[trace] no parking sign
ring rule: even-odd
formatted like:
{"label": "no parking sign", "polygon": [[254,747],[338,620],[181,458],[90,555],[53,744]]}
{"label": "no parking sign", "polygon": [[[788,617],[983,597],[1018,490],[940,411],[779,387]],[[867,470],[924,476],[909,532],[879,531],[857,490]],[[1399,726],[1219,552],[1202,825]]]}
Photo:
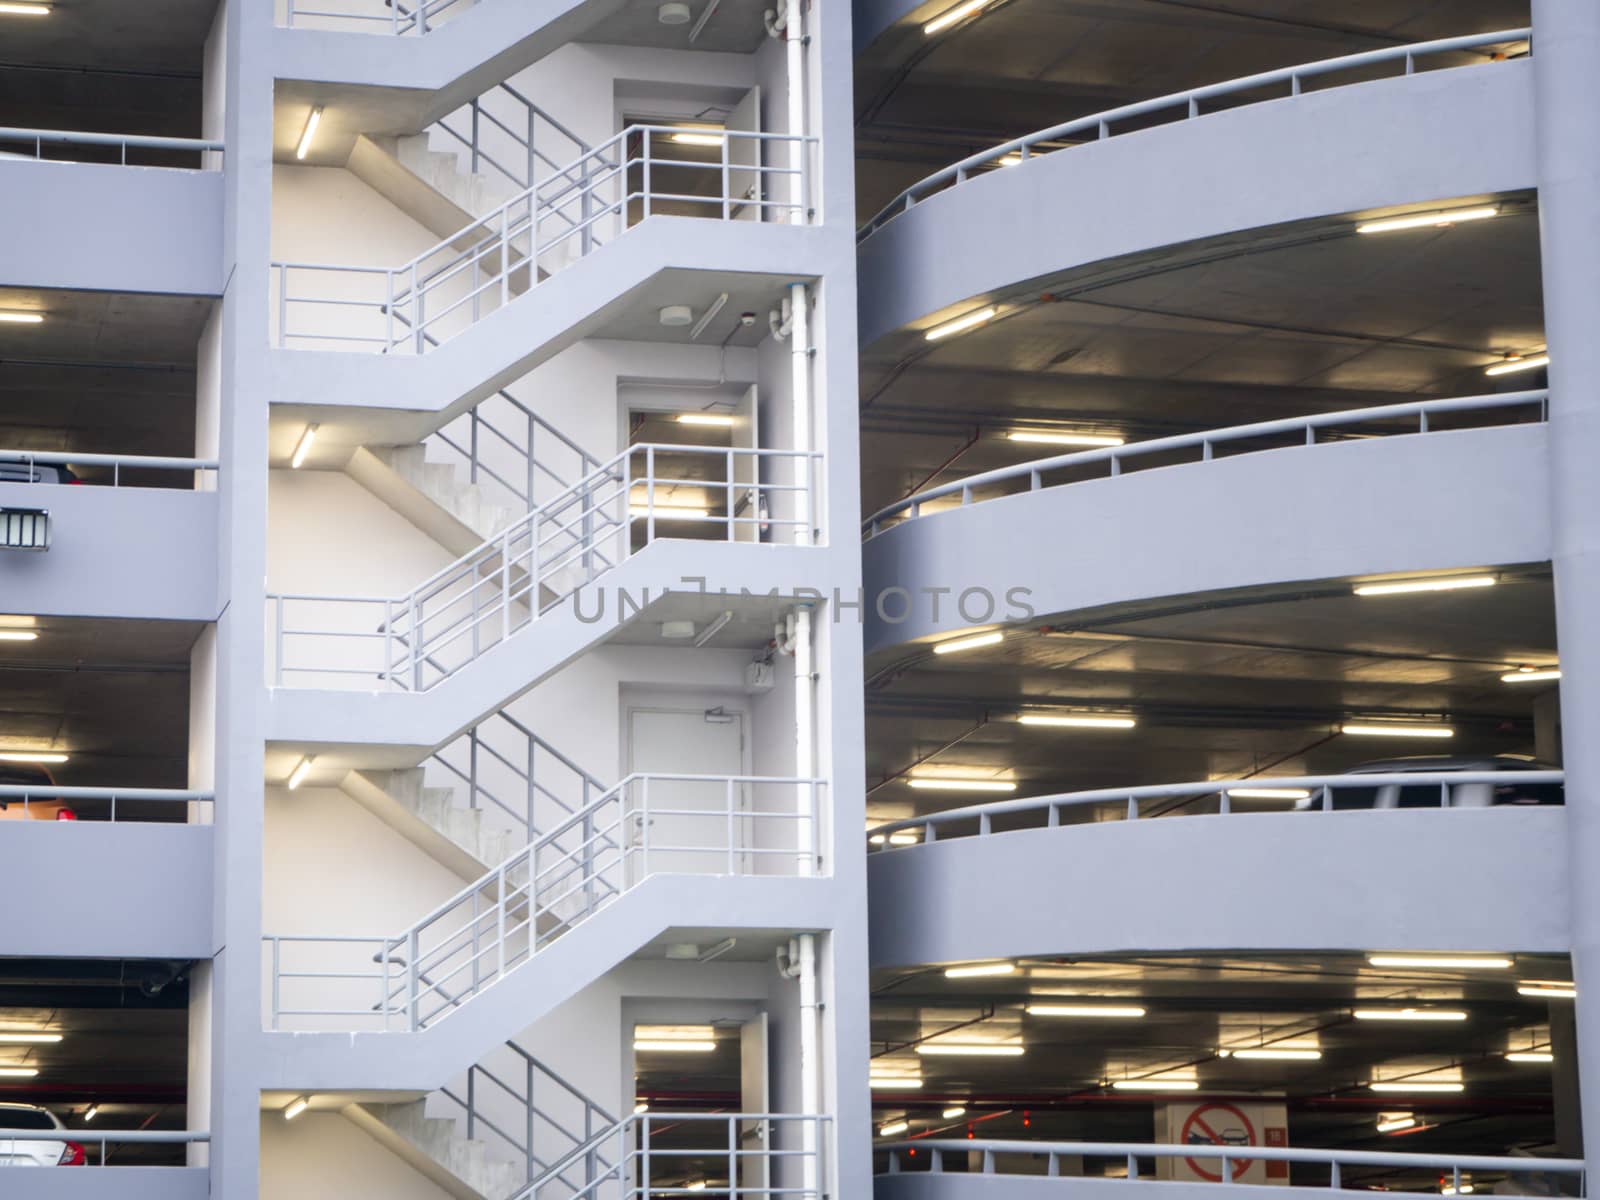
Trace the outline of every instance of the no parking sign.
{"label": "no parking sign", "polygon": [[[1240,1154],[1227,1158],[1233,1183],[1280,1183],[1288,1181],[1287,1163],[1268,1162],[1247,1153],[1253,1147],[1287,1145],[1286,1109],[1281,1102],[1219,1098],[1197,1098],[1191,1102],[1167,1104],[1157,1111],[1157,1140],[1185,1145],[1239,1148]],[[1158,1159],[1158,1178],[1184,1181],[1221,1182],[1224,1177],[1224,1158],[1206,1156]]]}

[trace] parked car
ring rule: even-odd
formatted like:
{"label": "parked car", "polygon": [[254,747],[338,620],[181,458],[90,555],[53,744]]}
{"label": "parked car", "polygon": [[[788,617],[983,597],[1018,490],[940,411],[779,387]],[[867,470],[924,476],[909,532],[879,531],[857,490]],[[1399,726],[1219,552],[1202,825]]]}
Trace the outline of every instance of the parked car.
{"label": "parked car", "polygon": [[32,462],[25,458],[0,458],[0,482],[42,483],[53,484],[82,484],[82,480],[65,465]]}
{"label": "parked car", "polygon": [[39,795],[30,794],[27,798],[0,796],[0,819],[35,820],[77,820],[77,813],[61,799],[50,795],[46,789],[56,786],[53,777],[45,767],[36,764],[0,763],[0,785],[42,789]]}
{"label": "parked car", "polygon": [[[1351,769],[1348,774],[1399,774],[1465,771],[1492,772],[1546,771],[1560,769],[1522,755],[1487,755],[1483,756],[1415,756],[1369,762]],[[1564,789],[1560,783],[1494,783],[1454,784],[1449,791],[1451,807],[1484,807],[1509,804],[1548,805],[1564,803]],[[1387,784],[1370,788],[1343,787],[1335,790],[1333,800],[1334,809],[1364,809],[1423,808],[1440,806],[1440,786],[1435,782],[1413,785]]]}
{"label": "parked car", "polygon": [[82,1144],[72,1141],[29,1139],[26,1131],[65,1131],[65,1126],[52,1112],[40,1106],[16,1103],[0,1103],[0,1166],[64,1166],[85,1165],[86,1153]]}

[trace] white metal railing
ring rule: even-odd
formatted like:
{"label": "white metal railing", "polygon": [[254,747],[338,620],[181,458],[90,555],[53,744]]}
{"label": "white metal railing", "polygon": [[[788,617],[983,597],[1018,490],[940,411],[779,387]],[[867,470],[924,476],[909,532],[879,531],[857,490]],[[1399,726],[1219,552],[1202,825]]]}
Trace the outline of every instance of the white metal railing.
{"label": "white metal railing", "polygon": [[[724,220],[809,220],[807,157],[812,138],[754,131],[725,130],[715,162],[683,159],[670,140],[684,131],[671,126],[633,124],[406,263],[394,268],[275,262],[277,345],[320,345],[326,348],[424,354],[536,285],[538,280],[617,238],[633,224],[663,210]],[[769,176],[795,181],[779,199],[769,197]],[[788,165],[765,162],[773,145],[787,152],[772,154]],[[688,172],[689,184],[672,184],[670,174]],[[669,172],[668,184],[690,190],[662,190],[661,172]]]}
{"label": "white metal railing", "polygon": [[[200,812],[207,824],[215,796],[211,791],[141,788],[68,787],[46,783],[38,785],[0,785],[0,814],[11,815],[9,810],[16,809],[26,817],[53,820],[183,822],[188,812],[172,806],[202,804],[208,806]],[[58,818],[57,813],[63,810],[72,815]],[[122,814],[117,811],[119,803],[123,806]]]}
{"label": "white metal railing", "polygon": [[[1182,808],[1199,800],[1216,800],[1215,814],[1232,814],[1237,793],[1263,790],[1304,792],[1296,809],[1333,811],[1340,792],[1363,792],[1366,807],[1393,807],[1397,789],[1432,791],[1441,809],[1492,804],[1494,789],[1550,789],[1564,784],[1562,771],[1530,770],[1524,771],[1435,771],[1358,773],[1342,775],[1269,776],[1093,790],[996,801],[880,824],[868,832],[868,850],[882,852],[910,846],[912,836],[924,843],[1026,828],[1056,828],[1069,812],[1089,820],[1154,818],[1175,815],[1200,815]],[[1163,800],[1177,803],[1154,810],[1151,803]],[[996,818],[1006,821],[1005,830],[995,829]],[[1519,802],[1539,802],[1537,792]]]}
{"label": "white metal railing", "polygon": [[[209,1143],[210,1135],[207,1131],[109,1130],[15,1130],[0,1128],[0,1142],[57,1142],[99,1147],[98,1156],[86,1153],[83,1165],[107,1166],[108,1147],[116,1145],[169,1145],[174,1146]],[[0,1162],[0,1169],[14,1164]]]}
{"label": "white metal railing", "polygon": [[420,0],[414,4],[399,0],[286,0],[285,23],[289,28],[306,28],[336,31],[383,33],[394,35],[421,35],[431,32],[445,21],[474,6],[473,0]]}
{"label": "white metal railing", "polygon": [[469,482],[490,489],[493,499],[506,501],[506,507],[525,512],[535,507],[539,494],[567,488],[599,468],[601,461],[506,391],[502,390],[480,402],[449,425],[424,438],[424,445],[436,449],[439,458],[454,460],[466,469]]}
{"label": "white metal railing", "polygon": [[417,1032],[445,1017],[643,881],[656,875],[791,876],[820,873],[818,779],[649,773],[631,775],[396,936],[267,936],[270,1027],[275,1030],[310,1019],[341,1018],[341,1028]]}
{"label": "white metal railing", "polygon": [[[1317,444],[1317,431],[1361,426],[1361,436],[1397,436],[1440,431],[1433,418],[1457,413],[1536,409],[1535,421],[1547,420],[1548,389],[1537,389],[1509,393],[1420,401],[1261,422],[1058,455],[979,473],[917,492],[877,511],[862,523],[864,537],[878,536],[887,521],[917,519],[931,503],[955,495],[960,506],[1014,492],[1010,485],[1026,485],[1015,489],[1032,491],[1079,482],[1075,477],[1049,482],[1046,475],[1104,463],[1110,476],[1123,475],[1125,464],[1141,465],[1137,460],[1198,450],[1201,462],[1213,461],[1215,447],[1237,443],[1278,439],[1274,444],[1242,448],[1241,452]],[[1415,419],[1417,427],[1387,431],[1381,425]],[[1520,416],[1496,424],[1526,423]]]}
{"label": "white metal railing", "polygon": [[[764,1113],[653,1112],[630,1115],[584,1146],[579,1147],[509,1200],[645,1200],[681,1196],[704,1196],[740,1200],[778,1196],[802,1200],[822,1200],[826,1193],[826,1160],[832,1117],[818,1114]],[[609,1148],[612,1161],[604,1166],[587,1165],[585,1159]],[[585,1183],[574,1190],[565,1177],[582,1167]]]}
{"label": "white metal railing", "polygon": [[[31,157],[43,160],[45,145],[88,147],[109,147],[118,149],[120,165],[169,165],[164,163],[129,163],[129,151],[153,151],[165,153],[224,153],[225,142],[218,140],[10,127],[0,127],[0,151],[12,152],[8,148],[13,145],[31,146]],[[203,169],[208,163],[202,156],[198,165]]]}
{"label": "white metal railing", "polygon": [[0,482],[5,467],[19,465],[30,469],[42,465],[73,467],[109,467],[111,471],[111,486],[122,486],[122,471],[151,472],[180,472],[194,477],[217,472],[219,468],[218,460],[152,456],[49,452],[0,448]]}
{"label": "white metal railing", "polygon": [[[318,682],[336,684],[354,679],[419,692],[437,685],[639,550],[663,537],[757,542],[784,532],[799,540],[815,527],[812,491],[821,455],[815,452],[646,444],[631,447],[401,597],[347,597],[281,593],[269,595],[273,625],[272,685],[282,686],[287,676],[319,676]],[[666,502],[675,488],[694,498],[698,507]],[[722,474],[720,478],[695,473],[697,465]]]}
{"label": "white metal railing", "polygon": [[[1022,1160],[1035,1168],[1043,1164],[1047,1175],[1061,1177],[1065,1188],[1075,1177],[1062,1174],[1063,1157],[1108,1159],[1125,1166],[1127,1181],[1140,1180],[1141,1160],[1172,1159],[1216,1159],[1223,1184],[1233,1183],[1234,1163],[1243,1160],[1314,1165],[1328,1168],[1328,1188],[1360,1187],[1358,1172],[1363,1168],[1388,1174],[1412,1172],[1430,1177],[1416,1191],[1437,1196],[1441,1192],[1439,1172],[1448,1173],[1456,1195],[1462,1194],[1463,1177],[1470,1173],[1475,1189],[1485,1191],[1483,1175],[1577,1177],[1580,1195],[1585,1194],[1585,1162],[1581,1159],[1414,1153],[1300,1147],[1236,1146],[1209,1144],[1142,1144],[1111,1142],[1040,1142],[982,1139],[921,1139],[875,1146],[875,1151],[886,1156],[884,1173],[945,1174],[947,1156],[961,1162],[967,1175],[1041,1174],[1038,1170],[1016,1170]],[[1384,1190],[1405,1192],[1405,1188],[1391,1184]],[[1550,1194],[1563,1194],[1552,1187]]]}
{"label": "white metal railing", "polygon": [[1115,123],[1167,113],[1180,120],[1199,117],[1206,101],[1228,98],[1236,105],[1251,102],[1245,94],[1263,88],[1287,87],[1289,97],[1301,96],[1303,80],[1390,64],[1402,64],[1406,75],[1415,73],[1417,59],[1514,45],[1531,40],[1531,29],[1519,28],[1384,48],[1256,74],[1133,103],[1045,128],[970,156],[911,185],[857,231],[860,242],[929,195],[966,182],[976,172],[1018,165],[1078,142],[1112,137]]}
{"label": "white metal railing", "polygon": [[538,180],[560,171],[564,163],[582,159],[592,148],[564,124],[534,104],[510,84],[502,83],[433,125],[468,151],[471,173],[476,174],[486,166],[520,190],[532,187]]}
{"label": "white metal railing", "polygon": [[531,842],[539,831],[540,814],[558,813],[568,815],[585,808],[608,789],[603,783],[505,711],[491,715],[436,752],[428,759],[466,789],[467,807],[496,815],[520,828],[523,843]]}

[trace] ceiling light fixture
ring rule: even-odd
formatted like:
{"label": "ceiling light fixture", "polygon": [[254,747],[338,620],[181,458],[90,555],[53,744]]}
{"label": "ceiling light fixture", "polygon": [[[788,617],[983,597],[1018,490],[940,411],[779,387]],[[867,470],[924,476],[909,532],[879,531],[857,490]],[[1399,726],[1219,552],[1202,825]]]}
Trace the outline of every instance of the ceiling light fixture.
{"label": "ceiling light fixture", "polygon": [[1499,363],[1487,367],[1484,372],[1486,376],[1499,376],[1534,369],[1548,365],[1550,360],[1548,353],[1539,353],[1529,356],[1509,355]]}
{"label": "ceiling light fixture", "polygon": [[323,106],[318,105],[313,107],[308,115],[304,128],[296,147],[295,156],[297,160],[304,160],[311,147],[323,113]]}
{"label": "ceiling light fixture", "polygon": [[909,787],[921,790],[973,791],[994,792],[1014,792],[1018,785],[1015,781],[967,779],[936,777],[916,777],[906,780]]}
{"label": "ceiling light fixture", "polygon": [[707,1182],[704,1180],[696,1180],[685,1185],[685,1191],[704,1191],[707,1187]]}
{"label": "ceiling light fixture", "polygon": [[305,756],[300,759],[287,778],[286,787],[291,791],[297,789],[304,780],[311,769],[316,756]]}
{"label": "ceiling light fixture", "polygon": [[63,1039],[63,1035],[59,1033],[43,1032],[0,1032],[0,1044],[53,1044],[60,1043]]}
{"label": "ceiling light fixture", "polygon": [[1560,669],[1555,667],[1545,668],[1522,667],[1513,672],[1500,675],[1501,682],[1515,684],[1558,680],[1562,677]]}
{"label": "ceiling light fixture", "polygon": [[1575,999],[1577,995],[1574,984],[1542,983],[1531,981],[1518,985],[1517,995],[1531,998],[1562,999]]}
{"label": "ceiling light fixture", "polygon": [[299,469],[306,459],[317,436],[320,425],[313,423],[306,426],[296,446],[291,459],[290,465],[292,469]]}
{"label": "ceiling light fixture", "polygon": [[948,979],[1000,976],[1011,975],[1017,971],[1016,964],[1008,962],[1000,962],[947,968],[943,975]]}
{"label": "ceiling light fixture", "polygon": [[1091,447],[1114,447],[1124,445],[1126,440],[1120,436],[1065,432],[1029,431],[1018,430],[1007,433],[1007,439],[1014,442],[1040,444]]}
{"label": "ceiling light fixture", "polygon": [[1469,1183],[1463,1183],[1459,1185],[1441,1184],[1440,1189],[1440,1195],[1444,1196],[1467,1195],[1474,1194],[1474,1186]]}
{"label": "ceiling light fixture", "polygon": [[41,324],[44,320],[44,315],[36,312],[12,311],[0,311],[0,323],[25,324]]}
{"label": "ceiling light fixture", "polygon": [[1025,1051],[1025,1046],[1015,1044],[951,1043],[924,1043],[916,1046],[916,1054],[928,1056],[977,1057],[1021,1057]]}
{"label": "ceiling light fixture", "polygon": [[1199,1088],[1198,1080],[1190,1078],[1166,1078],[1156,1077],[1141,1079],[1122,1079],[1113,1081],[1111,1086],[1118,1090],[1167,1091],[1193,1091]]}
{"label": "ceiling light fixture", "polygon": [[721,147],[725,140],[722,127],[709,126],[711,127],[700,127],[670,134],[669,139],[673,143],[706,147]]}
{"label": "ceiling light fixture", "polygon": [[923,1080],[920,1075],[882,1074],[869,1074],[869,1087],[874,1090],[887,1091],[910,1090],[920,1089],[923,1085]]}
{"label": "ceiling light fixture", "polygon": [[944,1109],[941,1113],[941,1119],[953,1119],[958,1118],[966,1114],[967,1110],[964,1106],[955,1106]]}
{"label": "ceiling light fixture", "polygon": [[1308,800],[1312,794],[1309,789],[1297,788],[1248,787],[1225,789],[1229,798],[1283,800]]}
{"label": "ceiling light fixture", "polygon": [[878,1131],[879,1135],[886,1137],[906,1132],[909,1128],[909,1121],[900,1120],[891,1122],[881,1126]]}
{"label": "ceiling light fixture", "polygon": [[299,1096],[289,1102],[283,1111],[284,1121],[292,1121],[307,1109],[310,1101],[308,1096]]}
{"label": "ceiling light fixture", "polygon": [[1464,1082],[1444,1082],[1372,1081],[1368,1086],[1371,1091],[1382,1093],[1459,1093],[1464,1091]]}
{"label": "ceiling light fixture", "polygon": [[1020,724],[1033,726],[1087,728],[1131,729],[1138,723],[1134,717],[1125,715],[1026,712],[1019,714],[1017,719]]}
{"label": "ceiling light fixture", "polygon": [[1471,970],[1482,969],[1510,969],[1514,964],[1514,959],[1502,956],[1465,956],[1374,953],[1366,956],[1370,965],[1381,967],[1422,968]]}
{"label": "ceiling light fixture", "polygon": [[0,14],[8,15],[39,16],[49,15],[51,11],[51,6],[40,3],[26,3],[9,2],[0,4]]}
{"label": "ceiling light fixture", "polygon": [[948,9],[937,17],[923,25],[922,30],[925,35],[932,35],[986,8],[994,0],[965,0],[965,2]]}
{"label": "ceiling light fixture", "polygon": [[22,763],[49,764],[61,764],[67,762],[69,757],[66,753],[23,751],[0,751],[0,761]]}
{"label": "ceiling light fixture", "polygon": [[1224,1056],[1238,1059],[1259,1060],[1306,1061],[1321,1060],[1322,1052],[1318,1049],[1283,1048],[1267,1047],[1253,1047],[1222,1052]]}
{"label": "ceiling light fixture", "polygon": [[1447,227],[1454,224],[1491,218],[1499,214],[1498,206],[1486,206],[1440,211],[1381,219],[1356,225],[1356,233],[1367,234],[1430,227]]}
{"label": "ceiling light fixture", "polygon": [[691,10],[689,5],[681,0],[669,0],[658,7],[658,22],[664,25],[673,26],[688,23],[691,17]]}
{"label": "ceiling light fixture", "polygon": [[1554,1057],[1552,1052],[1532,1051],[1515,1051],[1506,1053],[1504,1057],[1508,1062],[1527,1064],[1546,1064],[1553,1063]]}
{"label": "ceiling light fixture", "polygon": [[634,1051],[681,1053],[705,1053],[714,1052],[716,1048],[715,1041],[684,1040],[670,1039],[661,1040],[655,1039],[633,1041]]}
{"label": "ceiling light fixture", "polygon": [[1498,579],[1492,575],[1464,575],[1425,579],[1359,584],[1354,586],[1353,593],[1359,596],[1370,596],[1460,590],[1494,586]]}
{"label": "ceiling light fixture", "polygon": [[15,1078],[32,1078],[39,1074],[38,1068],[4,1066],[0,1068],[0,1077]]}
{"label": "ceiling light fixture", "polygon": [[1380,1133],[1391,1133],[1415,1127],[1418,1123],[1414,1115],[1410,1113],[1379,1113],[1376,1125],[1376,1131]]}
{"label": "ceiling light fixture", "polygon": [[933,653],[941,655],[948,654],[1000,643],[1004,636],[1003,631],[994,631],[962,637],[933,645]]}
{"label": "ceiling light fixture", "polygon": [[0,629],[0,641],[35,641],[38,636],[37,632],[28,630]]}
{"label": "ceiling light fixture", "polygon": [[1141,1006],[1123,1005],[1059,1004],[1026,1005],[1027,1015],[1045,1017],[1094,1018],[1144,1018],[1147,1010]]}
{"label": "ceiling light fixture", "polygon": [[[688,505],[676,505],[657,502],[653,507],[654,516],[659,520],[683,520],[707,518],[710,514],[708,508]],[[653,513],[650,504],[637,502],[629,505],[629,517],[648,517]]]}
{"label": "ceiling light fixture", "polygon": [[1454,727],[1444,725],[1398,722],[1384,723],[1348,723],[1341,726],[1340,732],[1349,735],[1366,736],[1411,737],[1442,739],[1454,737]]}
{"label": "ceiling light fixture", "polygon": [[869,844],[876,845],[905,846],[918,844],[920,840],[917,834],[909,832],[885,835],[881,834],[874,835],[869,838]]}
{"label": "ceiling light fixture", "polygon": [[83,1120],[87,1123],[92,1121],[99,1112],[99,1108],[98,1104],[91,1103],[85,1111],[83,1115]]}
{"label": "ceiling light fixture", "polygon": [[1353,1011],[1353,1017],[1358,1020],[1455,1022],[1467,1020],[1468,1014],[1463,1010],[1404,1008],[1402,1009],[1357,1009]]}
{"label": "ceiling light fixture", "polygon": [[698,413],[680,413],[675,416],[675,421],[680,424],[704,426],[731,427],[735,422],[734,416],[709,413]]}
{"label": "ceiling light fixture", "polygon": [[638,1102],[634,1107],[633,1111],[635,1115],[643,1114],[649,1111],[649,1104],[644,1102]]}
{"label": "ceiling light fixture", "polygon": [[924,338],[928,341],[935,341],[973,328],[987,322],[997,315],[998,309],[994,306],[988,306],[962,316],[935,326],[925,331]]}

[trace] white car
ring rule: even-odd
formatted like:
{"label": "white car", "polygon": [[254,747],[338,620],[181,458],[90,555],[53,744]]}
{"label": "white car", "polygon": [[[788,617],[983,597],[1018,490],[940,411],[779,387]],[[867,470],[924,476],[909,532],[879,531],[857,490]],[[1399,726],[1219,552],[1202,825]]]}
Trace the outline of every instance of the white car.
{"label": "white car", "polygon": [[42,1131],[65,1132],[65,1126],[52,1112],[39,1106],[11,1103],[0,1103],[0,1167],[17,1166],[61,1166],[84,1165],[86,1160],[85,1147],[74,1141],[29,1139],[25,1131]]}

